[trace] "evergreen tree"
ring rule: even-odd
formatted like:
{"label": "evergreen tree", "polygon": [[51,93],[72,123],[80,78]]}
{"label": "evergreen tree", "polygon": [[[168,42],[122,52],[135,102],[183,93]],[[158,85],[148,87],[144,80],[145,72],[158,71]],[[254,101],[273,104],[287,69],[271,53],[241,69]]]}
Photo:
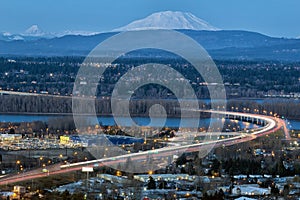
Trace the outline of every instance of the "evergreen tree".
{"label": "evergreen tree", "polygon": [[147,187],[147,189],[152,190],[152,189],[156,189],[156,183],[152,176],[150,176],[149,179]]}

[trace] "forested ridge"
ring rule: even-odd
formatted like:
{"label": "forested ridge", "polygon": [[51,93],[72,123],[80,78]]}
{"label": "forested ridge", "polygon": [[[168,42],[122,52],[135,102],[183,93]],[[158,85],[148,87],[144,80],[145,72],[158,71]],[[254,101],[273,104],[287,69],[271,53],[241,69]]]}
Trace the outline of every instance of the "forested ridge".
{"label": "forested ridge", "polygon": [[[46,96],[33,96],[11,95],[0,95],[0,113],[21,113],[58,114],[72,114],[72,97]],[[278,99],[266,101],[259,103],[254,100],[241,99],[239,100],[228,100],[227,105],[227,110],[231,111],[248,112],[266,114],[277,114],[292,119],[300,119],[300,105],[298,100],[288,100]],[[130,114],[133,116],[148,116],[150,107],[156,104],[162,105],[165,109],[169,117],[180,117],[181,113],[179,103],[176,99],[162,99],[158,100],[150,99],[139,100],[135,99],[130,101]],[[96,98],[98,99],[85,99],[86,103],[81,104],[86,114],[92,113],[92,108],[94,104],[98,115],[111,115],[111,102],[109,98],[102,99]],[[210,109],[210,102],[199,100],[199,108]],[[118,109],[122,109],[123,104],[118,104]]]}

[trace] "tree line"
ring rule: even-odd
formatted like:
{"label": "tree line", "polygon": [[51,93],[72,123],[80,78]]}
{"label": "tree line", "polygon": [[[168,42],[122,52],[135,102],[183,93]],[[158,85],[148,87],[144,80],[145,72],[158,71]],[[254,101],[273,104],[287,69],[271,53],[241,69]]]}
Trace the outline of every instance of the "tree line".
{"label": "tree line", "polygon": [[[38,96],[4,95],[0,95],[0,113],[27,113],[50,114],[72,114],[72,97],[46,96]],[[258,102],[255,100],[228,100],[227,106],[227,110],[234,111],[265,114],[272,115],[276,114],[291,119],[300,119],[300,105],[298,100],[285,100],[277,99],[275,100],[267,100],[262,102]],[[115,110],[116,110],[120,113],[125,113],[126,109],[128,109],[131,116],[149,116],[149,111],[152,106],[158,104],[163,106],[168,117],[180,117],[181,113],[179,101],[175,99],[134,99],[130,101],[129,106],[123,101],[118,102],[113,105]],[[98,98],[94,99],[82,98],[75,104],[77,112],[78,111],[85,114],[92,114],[94,107],[97,115],[111,115],[112,111],[111,100],[108,98]],[[210,109],[210,102],[203,101],[199,100],[199,108]],[[157,114],[159,116],[163,116],[164,112],[161,108]]]}

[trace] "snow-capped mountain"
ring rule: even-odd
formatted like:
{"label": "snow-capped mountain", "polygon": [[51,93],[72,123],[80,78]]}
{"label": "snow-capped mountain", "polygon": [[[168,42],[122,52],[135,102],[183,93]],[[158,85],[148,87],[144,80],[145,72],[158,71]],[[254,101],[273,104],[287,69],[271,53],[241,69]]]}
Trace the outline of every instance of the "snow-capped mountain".
{"label": "snow-capped mountain", "polygon": [[46,35],[46,33],[39,28],[38,25],[33,25],[27,29],[22,35],[27,36],[33,36],[38,37]]}
{"label": "snow-capped mountain", "polygon": [[[204,30],[215,31],[219,29],[211,25],[207,22],[199,18],[192,14],[187,12],[171,11],[160,12],[154,13],[143,19],[138,20],[131,23],[123,27],[113,30],[113,32],[118,31],[146,30],[149,29],[177,29],[200,30]],[[0,33],[0,40],[9,41],[20,40],[24,40],[26,41],[31,40],[35,40],[43,38],[49,39],[58,37],[62,37],[68,35],[74,35],[89,36],[99,34],[102,32],[82,31],[75,31],[67,30],[60,32],[47,32],[43,30],[36,24],[34,24],[27,29],[21,33],[13,34],[6,32]]]}
{"label": "snow-capped mountain", "polygon": [[26,40],[26,41],[35,40],[43,38],[48,38],[48,39],[56,37],[54,34],[45,32],[36,25],[32,25],[32,26],[25,30],[24,32],[20,33],[14,33],[4,32],[0,33],[0,40],[9,41]]}
{"label": "snow-capped mountain", "polygon": [[67,35],[78,35],[87,36],[94,35],[100,33],[100,32],[82,31],[78,31],[64,30],[66,31],[56,33],[52,32],[45,32],[41,29],[40,29],[38,25],[33,25],[25,31],[22,35],[26,36],[39,37],[50,38],[57,37],[61,37]]}
{"label": "snow-capped mountain", "polygon": [[21,33],[14,34],[7,32],[0,32],[0,40],[7,41],[12,41],[21,40],[28,41],[40,39],[45,38],[45,39],[49,39],[58,37],[62,37],[68,35],[75,35],[88,36],[95,35],[100,33],[102,32],[82,31],[74,31],[68,30],[61,32],[46,32],[41,29],[38,25],[33,25]]}
{"label": "snow-capped mountain", "polygon": [[154,13],[150,15],[143,19],[137,20],[125,26],[118,28],[112,31],[132,31],[139,30],[160,29],[178,29],[201,30],[205,30],[214,31],[219,30],[219,29],[211,25],[207,22],[203,20],[188,12],[170,11],[163,11],[165,12],[160,12]]}
{"label": "snow-capped mountain", "polygon": [[24,40],[24,39],[21,35],[17,34],[12,34],[8,32],[1,32],[0,35],[0,40],[7,41],[20,40]]}

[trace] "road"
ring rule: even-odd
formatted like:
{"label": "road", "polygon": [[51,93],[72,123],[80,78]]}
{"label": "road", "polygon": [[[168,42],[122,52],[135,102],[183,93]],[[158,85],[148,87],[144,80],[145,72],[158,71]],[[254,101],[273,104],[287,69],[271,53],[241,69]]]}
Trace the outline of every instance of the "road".
{"label": "road", "polygon": [[185,152],[196,152],[202,149],[218,146],[228,146],[241,143],[246,142],[253,140],[258,137],[265,135],[270,134],[282,128],[283,127],[286,139],[290,139],[290,136],[284,120],[274,117],[255,114],[243,113],[231,112],[219,111],[205,110],[200,112],[206,112],[217,113],[223,115],[232,115],[242,117],[249,117],[261,120],[267,122],[265,126],[261,128],[253,130],[248,133],[242,132],[237,132],[230,138],[223,139],[193,144],[183,145],[173,145],[159,149],[141,152],[122,155],[108,158],[104,158],[96,160],[87,161],[63,165],[57,164],[46,167],[50,172],[42,172],[41,168],[34,170],[28,171],[20,174],[10,175],[0,178],[0,185],[2,185],[40,178],[55,175],[61,174],[69,172],[81,170],[83,166],[87,167],[97,167],[105,165],[107,166],[125,162],[130,157],[132,161],[139,160],[145,160],[150,155],[160,158],[174,155],[174,151],[179,154]]}
{"label": "road", "polygon": [[36,93],[22,92],[12,91],[0,90],[0,94],[3,95],[3,94],[6,95],[12,95],[27,96],[44,96],[53,97],[57,97],[62,98],[60,97],[67,98],[73,98],[70,96],[66,96],[56,95],[48,94]]}

